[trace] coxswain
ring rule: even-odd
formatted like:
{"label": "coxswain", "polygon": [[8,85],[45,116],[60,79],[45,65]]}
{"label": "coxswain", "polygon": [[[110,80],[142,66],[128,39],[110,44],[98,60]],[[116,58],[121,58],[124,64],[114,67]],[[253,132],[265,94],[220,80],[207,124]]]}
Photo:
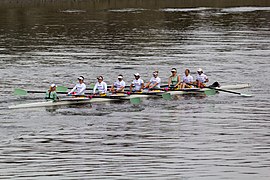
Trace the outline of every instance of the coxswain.
{"label": "coxswain", "polygon": [[186,68],[185,73],[182,79],[183,79],[183,82],[180,83],[180,89],[187,88],[191,88],[193,83],[193,78],[190,74],[190,70],[188,68],[187,70]]}
{"label": "coxswain", "polygon": [[145,86],[145,88],[154,89],[160,89],[160,86],[161,80],[158,76],[158,71],[154,71],[153,74],[153,76],[150,80]]}
{"label": "coxswain", "polygon": [[110,91],[113,92],[123,92],[125,87],[125,82],[123,80],[123,75],[119,74],[118,76],[118,80],[115,82],[114,83],[111,88]]}
{"label": "coxswain", "polygon": [[135,73],[137,74],[134,74],[135,79],[133,81],[130,86],[130,92],[141,92],[143,90],[144,86],[144,81],[140,78],[140,74],[139,73]]}
{"label": "coxswain", "polygon": [[97,77],[98,82],[96,82],[96,83],[93,90],[93,94],[96,94],[96,89],[100,95],[105,95],[107,92],[107,85],[103,80],[103,76],[98,76],[100,77]]}
{"label": "coxswain", "polygon": [[56,84],[51,84],[49,89],[46,93],[45,98],[47,100],[51,100],[55,101],[59,100],[59,96],[58,98],[56,91],[56,86],[57,88]]}
{"label": "coxswain", "polygon": [[176,68],[172,68],[171,71],[172,74],[171,75],[169,78],[168,83],[168,87],[171,88],[177,88],[180,83],[180,75],[177,75],[177,71]]}
{"label": "coxswain", "polygon": [[68,94],[69,95],[84,95],[85,89],[86,91],[86,86],[84,82],[84,78],[83,76],[79,76],[78,79],[79,83],[77,83],[74,87]]}
{"label": "coxswain", "polygon": [[209,81],[207,76],[204,74],[202,69],[200,67],[197,71],[198,75],[197,73],[196,82],[197,87],[202,88],[206,87],[205,83]]}

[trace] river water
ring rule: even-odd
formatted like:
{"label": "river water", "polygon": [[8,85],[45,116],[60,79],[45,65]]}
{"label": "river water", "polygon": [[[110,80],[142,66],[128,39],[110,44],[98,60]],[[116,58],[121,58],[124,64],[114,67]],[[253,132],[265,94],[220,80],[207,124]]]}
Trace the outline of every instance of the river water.
{"label": "river water", "polygon": [[[21,2],[15,1],[3,1],[0,5],[0,92],[0,179],[208,179],[270,179],[270,83],[269,79],[270,61],[270,1],[240,1],[234,2],[221,0],[209,1],[163,1],[159,0],[105,1],[30,1]],[[12,92],[14,88],[22,88],[30,90],[46,90],[51,83],[72,87],[76,81],[77,76],[84,75],[88,85],[96,81],[96,76],[103,75],[107,84],[112,84],[120,72],[128,85],[132,80],[134,73],[139,72],[145,81],[151,78],[152,71],[158,68],[162,82],[166,82],[172,67],[176,67],[181,75],[187,67],[195,77],[197,68],[202,67],[212,83],[217,80],[222,84],[250,83],[253,87],[239,91],[244,93],[253,94],[250,99],[227,93],[220,93],[214,96],[200,97],[178,97],[170,101],[159,99],[144,99],[140,105],[135,106],[127,102],[109,103],[51,108],[42,108],[9,110],[5,108],[10,105],[38,101],[43,98],[43,94],[36,94],[23,97],[14,96]]]}

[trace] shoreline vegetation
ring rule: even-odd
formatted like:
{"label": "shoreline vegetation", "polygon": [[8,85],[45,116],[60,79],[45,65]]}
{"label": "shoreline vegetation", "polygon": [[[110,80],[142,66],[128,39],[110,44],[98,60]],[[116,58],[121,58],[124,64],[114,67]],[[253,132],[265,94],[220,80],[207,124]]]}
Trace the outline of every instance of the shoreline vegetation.
{"label": "shoreline vegetation", "polygon": [[270,6],[270,0],[0,0],[0,9],[3,8],[40,7],[44,6],[52,8],[59,8],[63,7],[67,8],[70,7],[74,8],[93,9],[101,9],[99,10],[105,9],[128,8],[145,8],[149,9],[166,8],[171,8],[169,7],[178,8],[204,7],[210,7],[223,8],[228,7],[251,6]]}

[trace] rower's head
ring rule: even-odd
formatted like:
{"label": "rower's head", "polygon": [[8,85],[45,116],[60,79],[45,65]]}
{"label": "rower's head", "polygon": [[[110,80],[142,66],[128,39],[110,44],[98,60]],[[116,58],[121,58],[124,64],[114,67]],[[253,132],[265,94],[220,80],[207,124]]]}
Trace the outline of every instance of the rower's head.
{"label": "rower's head", "polygon": [[82,84],[84,80],[84,77],[83,76],[79,76],[78,79],[79,83]]}
{"label": "rower's head", "polygon": [[187,77],[190,73],[190,70],[188,69],[185,70],[185,74]]}
{"label": "rower's head", "polygon": [[55,84],[51,84],[50,87],[50,91],[56,91],[56,89],[57,85]]}
{"label": "rower's head", "polygon": [[175,75],[177,72],[176,68],[172,68],[171,71],[172,75]]}
{"label": "rower's head", "polygon": [[123,80],[123,75],[121,74],[118,75],[118,80],[121,81]]}
{"label": "rower's head", "polygon": [[203,71],[200,67],[197,71],[197,72],[199,75],[203,73]]}
{"label": "rower's head", "polygon": [[139,73],[135,73],[137,74],[134,74],[135,79],[138,80],[140,78],[140,74]]}
{"label": "rower's head", "polygon": [[98,82],[102,82],[103,80],[103,76],[98,76],[100,77],[97,77]]}
{"label": "rower's head", "polygon": [[158,75],[158,71],[157,70],[153,72],[153,76],[156,78]]}

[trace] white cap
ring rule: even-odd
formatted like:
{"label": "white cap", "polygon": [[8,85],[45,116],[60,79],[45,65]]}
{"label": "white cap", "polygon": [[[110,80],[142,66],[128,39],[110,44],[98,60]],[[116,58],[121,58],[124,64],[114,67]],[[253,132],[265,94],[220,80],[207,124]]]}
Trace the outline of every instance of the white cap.
{"label": "white cap", "polygon": [[176,72],[177,71],[176,68],[172,68],[171,71],[172,72]]}
{"label": "white cap", "polygon": [[53,83],[52,85],[51,83],[51,87],[57,87],[57,85]]}
{"label": "white cap", "polygon": [[123,76],[121,75],[118,76],[119,79],[123,79]]}
{"label": "white cap", "polygon": [[140,74],[139,73],[135,73],[134,76],[140,76]]}
{"label": "white cap", "polygon": [[99,80],[103,80],[103,76],[100,76],[96,78]]}
{"label": "white cap", "polygon": [[78,79],[80,80],[84,80],[84,77],[83,76],[79,76]]}
{"label": "white cap", "polygon": [[198,68],[197,72],[202,72],[204,71],[200,68]]}

